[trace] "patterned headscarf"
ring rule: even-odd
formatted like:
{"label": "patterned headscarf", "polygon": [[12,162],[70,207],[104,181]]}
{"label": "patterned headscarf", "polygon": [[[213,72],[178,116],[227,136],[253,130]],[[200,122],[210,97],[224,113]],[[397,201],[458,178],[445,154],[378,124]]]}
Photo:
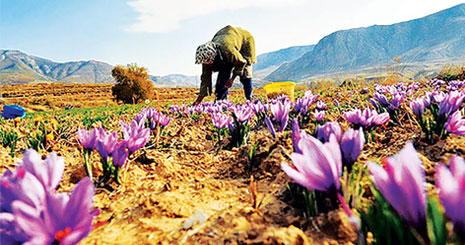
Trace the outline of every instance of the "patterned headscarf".
{"label": "patterned headscarf", "polygon": [[209,63],[213,62],[217,54],[217,50],[216,45],[214,42],[210,41],[206,43],[201,45],[197,48],[195,60],[196,65],[197,64]]}

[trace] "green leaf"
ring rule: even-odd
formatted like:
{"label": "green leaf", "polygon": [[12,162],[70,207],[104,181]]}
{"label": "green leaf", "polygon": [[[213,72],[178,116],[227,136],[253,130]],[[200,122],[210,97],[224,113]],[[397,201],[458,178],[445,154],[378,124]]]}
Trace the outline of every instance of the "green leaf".
{"label": "green leaf", "polygon": [[432,244],[440,244],[438,245],[446,244],[447,240],[446,220],[441,210],[441,206],[439,200],[435,197],[429,197],[427,205],[427,217],[428,235],[430,240]]}

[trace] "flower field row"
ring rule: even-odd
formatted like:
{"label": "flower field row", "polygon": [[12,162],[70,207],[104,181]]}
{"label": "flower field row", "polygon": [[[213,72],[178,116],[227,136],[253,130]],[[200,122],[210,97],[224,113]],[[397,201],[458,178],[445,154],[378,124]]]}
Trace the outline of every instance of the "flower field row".
{"label": "flower field row", "polygon": [[[235,180],[248,182],[247,190],[252,196],[252,205],[242,198],[229,197],[241,210],[232,215],[234,221],[245,215],[243,209],[252,206],[260,219],[247,218],[247,222],[264,224],[267,228],[252,223],[248,230],[263,229],[254,241],[263,243],[268,230],[295,225],[306,234],[305,238],[316,242],[331,241],[343,243],[395,243],[442,244],[465,241],[465,201],[461,198],[465,193],[465,81],[450,81],[432,80],[425,82],[403,82],[386,85],[360,85],[348,87],[329,86],[300,91],[295,102],[283,95],[276,98],[235,103],[231,101],[205,102],[196,106],[173,104],[164,108],[157,104],[83,110],[71,110],[31,116],[23,120],[1,120],[0,139],[5,156],[1,158],[3,175],[1,179],[2,236],[8,237],[8,241],[71,244],[84,239],[97,239],[94,230],[127,229],[113,219],[119,215],[110,200],[143,195],[154,187],[146,187],[130,194],[131,188],[148,184],[133,176],[150,176],[164,183],[160,193],[177,193],[182,199],[190,197],[171,185],[180,185],[183,178],[210,182],[210,178],[233,184],[240,195],[241,185]],[[162,241],[183,240],[193,242],[224,239],[243,241],[250,238],[233,235],[208,235],[222,215],[215,219],[212,213],[199,234],[188,237],[189,232],[183,231],[176,235],[166,231],[159,233]],[[323,235],[315,236],[310,225],[322,215],[328,215],[343,212],[345,235],[339,236],[319,230]],[[156,206],[161,202],[151,200],[139,211],[132,211],[126,220],[143,219],[135,213],[152,213],[149,223],[169,217],[169,208]],[[278,202],[295,211],[294,221],[280,221],[269,213],[260,211],[264,204],[274,208]],[[270,186],[263,196],[272,195],[275,201],[257,201],[256,182],[261,186]],[[171,171],[180,163],[182,168],[193,167],[195,171]],[[75,212],[77,216],[69,219],[63,217],[66,212]],[[176,184],[166,184],[168,174]],[[161,241],[147,234],[147,241]],[[184,218],[182,224],[190,220],[190,216],[177,215]],[[86,202],[75,204],[76,197]],[[190,160],[196,164],[181,165]],[[204,205],[204,213],[210,209]]]}

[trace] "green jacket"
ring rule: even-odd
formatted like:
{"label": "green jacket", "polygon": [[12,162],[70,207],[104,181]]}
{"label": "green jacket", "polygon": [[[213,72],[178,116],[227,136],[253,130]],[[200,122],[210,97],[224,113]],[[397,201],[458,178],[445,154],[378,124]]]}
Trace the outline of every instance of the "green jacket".
{"label": "green jacket", "polygon": [[[234,67],[233,72],[234,75],[243,75],[245,70],[247,76],[251,76],[251,65],[256,63],[255,43],[252,35],[247,31],[241,28],[235,27],[228,25],[217,32],[213,37],[212,41],[217,44],[219,51],[219,59],[215,59],[214,66],[221,64],[227,65],[231,65]],[[205,96],[211,94],[212,86],[211,76],[214,69],[213,67],[207,65],[203,65],[201,80],[200,95]]]}
{"label": "green jacket", "polygon": [[230,63],[234,65],[236,71],[242,72],[244,67],[256,63],[255,45],[253,36],[247,31],[241,28],[235,27],[228,25],[217,32],[213,38],[212,41],[217,44],[220,50],[221,59],[226,63]]}

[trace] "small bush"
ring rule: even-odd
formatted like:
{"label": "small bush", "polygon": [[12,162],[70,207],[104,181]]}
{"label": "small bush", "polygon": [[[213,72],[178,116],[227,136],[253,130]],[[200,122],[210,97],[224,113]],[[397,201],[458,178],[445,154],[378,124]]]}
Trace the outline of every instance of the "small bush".
{"label": "small bush", "polygon": [[455,80],[465,80],[465,66],[454,65],[452,64],[450,65],[446,65],[440,72],[438,76],[436,76],[436,78],[447,82]]}
{"label": "small bush", "polygon": [[117,84],[112,88],[112,93],[117,101],[121,101],[125,103],[137,103],[143,101],[147,99],[152,100],[154,97],[154,87],[153,82],[149,80],[149,76],[145,67],[137,67],[134,63],[125,67],[117,65],[112,71],[112,77],[116,80]]}

